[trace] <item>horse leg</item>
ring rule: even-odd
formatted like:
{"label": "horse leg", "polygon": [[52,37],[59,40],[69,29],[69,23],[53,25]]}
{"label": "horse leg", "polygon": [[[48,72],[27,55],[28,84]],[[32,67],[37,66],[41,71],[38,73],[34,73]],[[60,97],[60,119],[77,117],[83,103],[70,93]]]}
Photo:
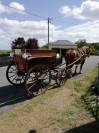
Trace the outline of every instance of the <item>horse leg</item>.
{"label": "horse leg", "polygon": [[81,74],[82,68],[84,64],[85,61],[81,63],[80,68],[79,74]]}
{"label": "horse leg", "polygon": [[78,73],[77,72],[78,65],[75,66],[75,70],[74,74]]}

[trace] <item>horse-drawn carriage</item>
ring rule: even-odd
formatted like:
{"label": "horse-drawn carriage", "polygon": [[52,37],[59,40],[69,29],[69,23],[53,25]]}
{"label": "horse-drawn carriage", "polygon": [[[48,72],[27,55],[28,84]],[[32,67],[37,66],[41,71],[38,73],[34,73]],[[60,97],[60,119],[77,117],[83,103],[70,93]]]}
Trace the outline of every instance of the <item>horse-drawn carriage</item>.
{"label": "horse-drawn carriage", "polygon": [[[13,41],[12,46],[13,53],[11,53],[12,58],[13,57],[8,67],[6,72],[6,76],[9,82],[14,85],[21,85],[23,84],[25,89],[28,96],[34,95],[34,91],[37,87],[39,84],[41,88],[47,88],[47,87],[51,82],[51,80],[55,80],[55,83],[59,86],[64,83],[68,76],[71,72],[71,69],[74,64],[76,64],[75,72],[76,74],[76,71],[78,64],[81,64],[80,69],[80,74],[84,63],[87,56],[89,56],[90,52],[90,49],[86,47],[84,47],[78,50],[70,50],[66,53],[65,58],[66,63],[64,63],[65,65],[65,67],[63,67],[62,60],[62,58],[57,56],[57,55],[58,54],[51,50],[40,50],[38,46],[37,41],[36,39],[28,39],[28,41],[26,43],[23,38],[18,38],[17,40]],[[60,65],[61,67],[58,66]]]}
{"label": "horse-drawn carriage", "polygon": [[42,50],[36,49],[38,50],[28,49],[14,49],[10,56],[13,57],[8,67],[6,72],[6,76],[9,82],[14,85],[24,85],[24,87],[28,96],[30,96],[35,95],[34,91],[37,85],[39,84],[41,88],[47,88],[48,84],[50,84],[50,83],[52,79],[55,80],[55,81],[58,86],[61,84],[63,84],[66,78],[66,70],[65,68],[57,69],[57,66],[62,63],[61,57],[60,59],[59,56],[57,60],[57,54],[54,52],[50,50]]}

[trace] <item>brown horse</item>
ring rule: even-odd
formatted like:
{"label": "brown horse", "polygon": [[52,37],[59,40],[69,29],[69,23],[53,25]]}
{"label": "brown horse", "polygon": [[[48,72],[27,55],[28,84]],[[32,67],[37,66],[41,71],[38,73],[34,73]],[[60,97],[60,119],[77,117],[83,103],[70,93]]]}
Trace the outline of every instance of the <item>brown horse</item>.
{"label": "brown horse", "polygon": [[68,50],[65,55],[66,66],[68,66],[67,69],[71,69],[75,63],[76,67],[75,65],[75,70],[74,74],[78,73],[77,72],[77,68],[80,63],[80,68],[79,73],[81,73],[83,65],[84,65],[86,58],[87,57],[89,57],[91,51],[89,47],[84,46],[84,47],[81,48],[77,50]]}

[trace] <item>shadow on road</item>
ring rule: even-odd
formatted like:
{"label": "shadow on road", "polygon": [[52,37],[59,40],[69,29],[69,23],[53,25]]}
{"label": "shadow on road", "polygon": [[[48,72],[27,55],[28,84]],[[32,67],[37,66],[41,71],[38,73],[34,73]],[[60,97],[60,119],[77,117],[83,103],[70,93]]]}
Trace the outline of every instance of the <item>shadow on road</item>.
{"label": "shadow on road", "polygon": [[[34,98],[32,97],[27,97],[26,92],[24,88],[24,86],[17,86],[10,85],[6,86],[0,87],[0,108],[4,107],[8,105],[12,105],[22,102],[31,98]],[[37,83],[36,86],[35,84],[31,90],[33,93],[37,93],[41,88],[41,87],[40,83]],[[51,86],[50,89],[53,89],[51,88],[55,89],[56,87],[55,86]],[[38,94],[33,97],[39,96],[39,94]]]}
{"label": "shadow on road", "polygon": [[[0,108],[8,105],[13,105],[17,103],[24,102],[22,101],[28,100],[27,96],[26,95],[26,90],[25,92],[24,86],[18,86],[8,85],[6,86],[0,87]],[[49,86],[48,85],[48,90],[54,89],[58,87],[55,82],[51,82],[53,83]],[[41,86],[39,81],[35,87],[34,86],[32,87],[36,89],[34,91],[34,89],[31,91],[37,92],[40,88],[41,90]],[[72,75],[75,76],[77,75]]]}
{"label": "shadow on road", "polygon": [[0,87],[0,108],[5,106],[8,105],[12,105],[17,103],[22,102],[26,100],[27,100],[26,94],[23,88],[23,86],[19,87],[16,87],[14,86],[9,85],[7,86]]}

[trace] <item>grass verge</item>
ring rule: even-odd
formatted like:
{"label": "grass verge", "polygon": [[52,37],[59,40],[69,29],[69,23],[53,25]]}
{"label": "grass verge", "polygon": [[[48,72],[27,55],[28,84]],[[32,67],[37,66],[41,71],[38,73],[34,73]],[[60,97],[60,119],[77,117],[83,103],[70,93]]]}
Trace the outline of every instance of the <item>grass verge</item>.
{"label": "grass verge", "polygon": [[34,129],[38,132],[36,133],[55,133],[62,132],[66,133],[68,129],[73,128],[86,123],[93,120],[94,119],[89,113],[87,109],[86,111],[86,104],[83,102],[82,97],[83,96],[87,93],[90,87],[95,80],[97,75],[97,70],[96,68],[92,71],[91,71],[80,78],[75,80],[76,79],[71,79],[66,82],[64,86],[47,91],[44,95],[41,95],[30,100],[28,100],[23,103],[21,103],[18,105],[13,109],[10,112],[0,115],[0,133],[30,133],[28,132],[32,129]]}

